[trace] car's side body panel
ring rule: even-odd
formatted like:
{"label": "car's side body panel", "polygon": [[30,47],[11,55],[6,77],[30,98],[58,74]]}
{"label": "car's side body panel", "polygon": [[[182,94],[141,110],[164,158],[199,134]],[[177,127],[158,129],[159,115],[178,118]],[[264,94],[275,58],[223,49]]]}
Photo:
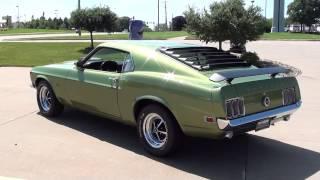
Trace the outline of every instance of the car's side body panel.
{"label": "car's side body panel", "polygon": [[75,107],[83,109],[87,109],[91,111],[95,111],[100,113],[104,113],[111,116],[120,118],[120,114],[119,109],[117,103],[117,89],[112,87],[112,77],[117,79],[120,75],[118,73],[110,72],[106,72],[94,70],[79,70],[75,67],[69,72],[68,79],[68,83],[64,85],[67,87],[68,97],[68,101]]}
{"label": "car's side body panel", "polygon": [[146,99],[154,100],[166,106],[173,114],[184,131],[185,128],[201,128],[214,130],[214,126],[210,127],[204,120],[204,116],[213,116],[212,93],[212,89],[207,87],[208,84],[199,85],[199,83],[196,83],[196,79],[188,79],[174,75],[173,79],[166,79],[162,73],[150,73],[135,72],[128,74],[126,74],[121,77],[119,91],[119,107],[121,111],[122,118],[126,121],[134,122],[135,121],[133,109],[136,102]]}

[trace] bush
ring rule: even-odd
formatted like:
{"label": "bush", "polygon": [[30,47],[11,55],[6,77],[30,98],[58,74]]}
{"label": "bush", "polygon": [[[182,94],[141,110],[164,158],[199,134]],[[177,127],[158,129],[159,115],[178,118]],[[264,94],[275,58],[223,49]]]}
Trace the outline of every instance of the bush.
{"label": "bush", "polygon": [[258,55],[256,54],[258,53],[252,52],[247,52],[243,54],[240,56],[240,59],[244,60],[253,65],[259,67],[260,63],[259,62],[260,59]]}

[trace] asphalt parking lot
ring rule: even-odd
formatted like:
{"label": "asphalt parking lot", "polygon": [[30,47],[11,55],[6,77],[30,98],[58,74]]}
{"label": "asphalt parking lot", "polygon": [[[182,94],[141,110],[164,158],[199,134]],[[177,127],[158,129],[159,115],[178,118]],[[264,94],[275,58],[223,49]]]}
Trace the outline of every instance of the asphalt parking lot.
{"label": "asphalt parking lot", "polygon": [[[271,128],[234,139],[230,141],[220,141],[188,138],[185,144],[179,153],[172,157],[162,159],[153,157],[144,152],[137,139],[136,129],[69,108],[60,118],[47,119],[39,115],[35,95],[35,91],[30,85],[29,74],[30,68],[10,68],[0,67],[0,177],[27,179],[246,179],[250,180],[263,179],[289,179],[293,180],[308,179],[320,179],[320,119],[317,114],[320,110],[319,100],[320,96],[320,42],[260,41],[248,44],[248,50],[256,51],[262,58],[277,60],[300,68],[304,73],[298,78],[302,94],[303,106],[288,122],[282,122]],[[189,41],[194,44],[198,41]]]}

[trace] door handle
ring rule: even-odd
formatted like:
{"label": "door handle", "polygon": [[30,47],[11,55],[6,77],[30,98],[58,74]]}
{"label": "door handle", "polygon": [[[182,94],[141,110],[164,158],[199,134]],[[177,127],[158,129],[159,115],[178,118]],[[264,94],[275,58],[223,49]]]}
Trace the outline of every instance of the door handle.
{"label": "door handle", "polygon": [[119,79],[114,77],[110,77],[109,80],[111,80],[111,88],[117,89],[118,87],[118,81]]}

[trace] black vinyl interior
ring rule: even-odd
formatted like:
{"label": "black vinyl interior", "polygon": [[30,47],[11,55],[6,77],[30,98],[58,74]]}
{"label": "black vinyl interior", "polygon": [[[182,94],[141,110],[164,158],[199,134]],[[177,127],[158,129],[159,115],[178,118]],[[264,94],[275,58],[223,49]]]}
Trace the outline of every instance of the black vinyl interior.
{"label": "black vinyl interior", "polygon": [[96,61],[89,61],[84,64],[84,68],[87,69],[102,70],[100,71],[116,72],[121,73],[123,64],[123,62],[109,61],[102,61],[98,60]]}

